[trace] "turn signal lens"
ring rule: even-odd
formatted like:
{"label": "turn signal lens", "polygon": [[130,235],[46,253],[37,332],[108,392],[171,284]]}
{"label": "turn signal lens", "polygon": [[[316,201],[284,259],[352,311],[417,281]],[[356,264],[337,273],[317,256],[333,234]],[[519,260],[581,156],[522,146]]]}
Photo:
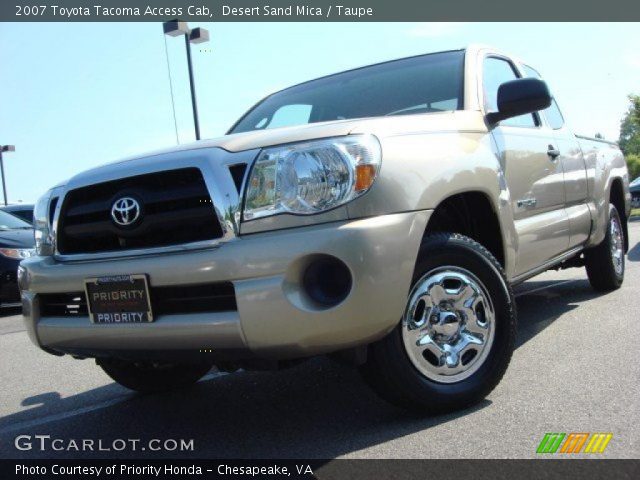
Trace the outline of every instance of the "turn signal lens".
{"label": "turn signal lens", "polygon": [[356,165],[355,174],[356,178],[354,188],[356,192],[360,192],[369,189],[372,185],[376,177],[377,171],[377,165],[371,164],[362,164],[360,165]]}
{"label": "turn signal lens", "polygon": [[35,255],[35,249],[13,248],[0,248],[0,255],[8,258],[20,260],[28,258]]}

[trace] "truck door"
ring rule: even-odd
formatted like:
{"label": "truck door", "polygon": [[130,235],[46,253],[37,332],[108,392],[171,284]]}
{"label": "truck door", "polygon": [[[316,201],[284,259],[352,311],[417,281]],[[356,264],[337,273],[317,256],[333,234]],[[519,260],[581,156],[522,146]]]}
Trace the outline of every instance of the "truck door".
{"label": "truck door", "polygon": [[[517,251],[516,276],[531,271],[569,249],[569,222],[565,207],[565,195],[562,163],[556,154],[557,148],[553,131],[542,123],[539,114],[535,113],[504,120],[493,129],[492,133],[510,194],[518,240]],[[521,77],[512,61],[504,57],[491,55],[484,58],[482,71],[484,102],[485,111],[497,111],[497,91],[500,84]]]}
{"label": "truck door", "polygon": [[[588,239],[591,228],[591,215],[587,203],[588,193],[586,164],[580,145],[574,134],[566,125],[562,114],[554,97],[550,107],[542,112],[548,126],[552,129],[559,159],[562,164],[565,194],[565,206],[569,220],[570,236],[569,247],[580,245]],[[526,76],[541,79],[539,73],[531,67],[523,65],[523,70]]]}

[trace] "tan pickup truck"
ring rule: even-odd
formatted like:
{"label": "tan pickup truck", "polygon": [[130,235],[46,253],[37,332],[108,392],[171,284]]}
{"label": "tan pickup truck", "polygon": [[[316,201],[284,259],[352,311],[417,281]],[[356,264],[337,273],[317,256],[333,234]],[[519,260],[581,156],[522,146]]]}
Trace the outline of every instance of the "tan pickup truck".
{"label": "tan pickup truck", "polygon": [[389,401],[409,408],[438,412],[464,407],[485,397],[498,384],[510,361],[516,333],[516,313],[511,286],[550,268],[584,266],[595,290],[617,289],[623,281],[630,200],[626,163],[616,144],[576,136],[567,126],[552,94],[532,66],[483,46],[394,60],[325,77],[279,91],[256,104],[223,137],[181,146],[89,170],[50,190],[38,201],[35,212],[38,255],[23,261],[19,275],[25,321],[32,341],[49,353],[94,359],[114,380],[132,389],[149,392],[193,384],[214,365],[227,370],[290,365],[310,356],[325,354],[357,364],[372,387]]}

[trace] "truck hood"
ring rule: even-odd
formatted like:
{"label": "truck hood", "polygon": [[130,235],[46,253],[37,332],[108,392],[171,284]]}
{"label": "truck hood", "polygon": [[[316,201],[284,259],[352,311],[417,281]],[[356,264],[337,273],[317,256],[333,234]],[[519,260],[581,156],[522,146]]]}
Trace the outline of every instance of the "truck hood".
{"label": "truck hood", "polygon": [[324,138],[367,133],[376,135],[380,139],[389,136],[422,133],[473,131],[486,132],[487,128],[480,111],[457,111],[387,117],[377,117],[316,123],[266,130],[260,130],[227,135],[221,137],[185,144],[130,157],[99,167],[84,172],[71,179],[70,184],[82,177],[92,177],[102,171],[111,171],[120,164],[139,161],[153,156],[198,149],[219,148],[233,153],[284,144]]}
{"label": "truck hood", "polygon": [[0,230],[0,247],[9,248],[33,248],[35,244],[33,229],[15,230],[7,230],[9,231]]}
{"label": "truck hood", "polygon": [[433,113],[385,117],[376,117],[315,123],[288,127],[237,133],[177,146],[157,152],[166,153],[174,151],[216,147],[232,152],[236,152],[302,141],[360,133],[371,133],[381,137],[405,133],[410,134],[419,132],[466,131],[475,130],[487,132],[487,128],[479,111],[456,111],[450,112]]}
{"label": "truck hood", "polygon": [[344,120],[343,121],[325,122],[264,130],[260,130],[226,135],[221,137],[178,145],[141,155],[126,158],[117,163],[124,162],[150,156],[195,149],[220,148],[233,153],[243,151],[283,144],[330,137],[348,135],[362,120]]}

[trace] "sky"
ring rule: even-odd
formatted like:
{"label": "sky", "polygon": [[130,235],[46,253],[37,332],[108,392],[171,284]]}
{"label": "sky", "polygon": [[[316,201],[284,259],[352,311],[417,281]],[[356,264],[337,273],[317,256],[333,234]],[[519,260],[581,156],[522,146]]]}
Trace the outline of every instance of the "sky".
{"label": "sky", "polygon": [[[3,155],[9,202],[33,202],[47,189],[81,171],[127,156],[194,140],[184,42],[180,38],[164,37],[160,23],[0,23],[0,144],[15,144],[16,151]],[[459,48],[474,42],[491,45],[515,55],[536,68],[549,84],[569,125],[578,133],[590,135],[600,132],[608,139],[618,140],[620,119],[628,107],[627,95],[640,92],[640,24],[624,23],[213,23],[196,25],[210,29],[211,42],[193,46],[193,60],[202,138],[222,136],[240,115],[267,94],[302,81],[362,65],[434,51]],[[174,122],[164,41],[171,71],[177,126]]]}

